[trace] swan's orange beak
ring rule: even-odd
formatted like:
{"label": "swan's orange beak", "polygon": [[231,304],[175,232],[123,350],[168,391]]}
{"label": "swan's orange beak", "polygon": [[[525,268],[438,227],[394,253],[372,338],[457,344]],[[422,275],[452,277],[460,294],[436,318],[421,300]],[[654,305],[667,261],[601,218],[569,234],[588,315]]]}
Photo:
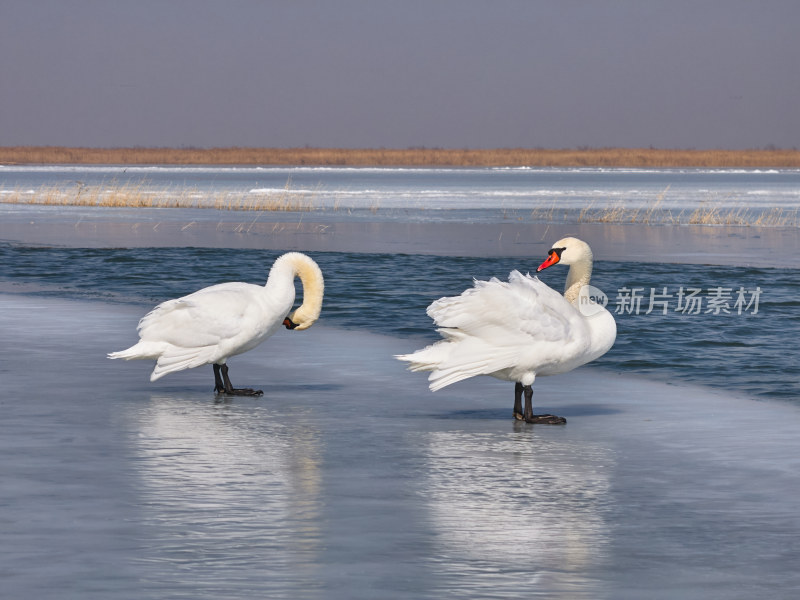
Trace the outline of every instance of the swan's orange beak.
{"label": "swan's orange beak", "polygon": [[288,318],[288,317],[284,319],[283,324],[286,328],[291,330],[296,328],[298,325]]}
{"label": "swan's orange beak", "polygon": [[556,249],[552,249],[548,251],[548,257],[537,269],[537,273],[553,265],[558,263],[560,260],[560,252],[556,251]]}

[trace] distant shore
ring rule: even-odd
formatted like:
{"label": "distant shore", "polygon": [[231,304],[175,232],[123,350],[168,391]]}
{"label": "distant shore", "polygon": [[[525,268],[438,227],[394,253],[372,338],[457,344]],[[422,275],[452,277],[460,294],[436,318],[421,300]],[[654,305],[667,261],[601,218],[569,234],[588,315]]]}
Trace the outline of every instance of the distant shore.
{"label": "distant shore", "polygon": [[38,146],[0,146],[0,165],[63,164],[243,165],[270,165],[420,167],[613,167],[648,168],[800,168],[800,151],[779,149],[727,150],[668,150],[648,148],[537,149],[514,148],[502,149],[451,149],[429,148],[390,149],[295,148],[97,148]]}

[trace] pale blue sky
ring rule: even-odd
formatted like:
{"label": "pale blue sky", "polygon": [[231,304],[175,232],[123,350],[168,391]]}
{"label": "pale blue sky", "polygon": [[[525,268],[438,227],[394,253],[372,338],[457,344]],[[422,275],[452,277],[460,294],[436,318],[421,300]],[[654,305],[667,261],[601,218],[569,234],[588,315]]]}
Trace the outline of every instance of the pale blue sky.
{"label": "pale blue sky", "polygon": [[696,148],[800,147],[800,2],[793,0],[396,0],[295,1],[231,0],[0,0],[0,145],[183,146],[490,147],[642,146]]}

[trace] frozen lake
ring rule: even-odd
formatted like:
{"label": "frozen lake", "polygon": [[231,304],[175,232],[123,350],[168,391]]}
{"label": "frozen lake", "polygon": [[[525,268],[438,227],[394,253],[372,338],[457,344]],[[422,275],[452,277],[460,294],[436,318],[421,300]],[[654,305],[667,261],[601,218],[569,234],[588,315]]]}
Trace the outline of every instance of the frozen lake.
{"label": "frozen lake", "polygon": [[210,366],[148,383],[151,363],[108,361],[104,353],[129,346],[142,310],[136,306],[19,295],[0,295],[0,366],[4,390],[0,425],[2,542],[0,564],[4,595],[10,598],[106,599],[127,598],[514,598],[790,598],[800,590],[800,513],[796,510],[800,481],[800,411],[790,404],[757,401],[695,387],[656,383],[591,368],[536,382],[536,406],[567,416],[567,427],[530,426],[512,421],[510,385],[484,377],[431,394],[422,375],[408,373],[391,355],[415,348],[413,341],[320,325],[301,333],[282,331],[258,349],[230,361],[234,383],[264,388],[263,398],[215,402]]}
{"label": "frozen lake", "polygon": [[[800,592],[800,511],[800,404],[795,347],[800,239],[797,226],[747,227],[577,222],[582,208],[655,207],[671,215],[700,208],[798,212],[800,171],[391,169],[36,167],[0,167],[0,201],[19,196],[23,204],[0,204],[0,371],[2,379],[0,434],[0,583],[8,598],[67,599],[436,599],[491,598],[784,600]],[[763,290],[758,313],[686,316],[676,311],[617,315],[618,342],[605,357],[568,375],[536,380],[535,407],[568,417],[566,427],[530,426],[512,420],[512,385],[482,377],[431,394],[423,374],[409,373],[391,356],[417,348],[434,335],[424,309],[431,300],[463,290],[473,278],[534,269],[555,239],[572,234],[589,241],[598,260],[592,281],[614,297],[614,290]],[[217,401],[210,366],[149,383],[150,363],[110,361],[104,355],[134,343],[136,322],[153,303],[226,279],[261,282],[278,251],[308,251],[327,275],[322,321],[306,332],[280,332],[260,348],[230,361],[233,383],[265,389],[262,398]],[[53,188],[73,191],[107,186],[139,186],[145,192],[214,198],[231,193],[247,198],[282,192],[311,199],[313,210],[293,212],[46,206],[25,203],[26,195]],[[566,273],[552,270],[543,279],[560,290]]]}
{"label": "frozen lake", "polygon": [[213,204],[212,198],[231,193],[254,199],[269,194],[286,195],[327,213],[363,209],[373,216],[387,210],[409,217],[405,211],[422,210],[424,220],[446,218],[446,212],[456,210],[494,210],[516,218],[529,218],[532,210],[543,216],[552,209],[602,209],[620,206],[645,208],[654,206],[678,212],[683,209],[692,210],[702,205],[728,209],[762,209],[781,208],[796,211],[800,198],[800,169],[649,169],[558,167],[534,168],[438,168],[254,166],[73,165],[0,165],[0,201],[15,196],[32,198],[40,189],[68,191],[128,187],[161,198],[179,195],[194,199],[199,206]]}

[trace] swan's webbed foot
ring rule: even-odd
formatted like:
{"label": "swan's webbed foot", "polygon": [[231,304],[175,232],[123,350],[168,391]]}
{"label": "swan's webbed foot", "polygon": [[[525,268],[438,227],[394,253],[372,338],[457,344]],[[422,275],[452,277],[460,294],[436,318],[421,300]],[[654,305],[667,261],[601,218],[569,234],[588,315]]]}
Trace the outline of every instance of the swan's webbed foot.
{"label": "swan's webbed foot", "polygon": [[550,414],[544,414],[540,415],[533,415],[529,418],[524,418],[527,423],[537,424],[560,425],[566,424],[567,421],[566,418]]}
{"label": "swan's webbed foot", "polygon": [[241,388],[219,389],[215,388],[215,393],[219,395],[244,396],[259,396],[263,395],[263,391],[250,388]]}
{"label": "swan's webbed foot", "polygon": [[250,388],[234,388],[232,385],[228,375],[228,367],[224,363],[223,365],[213,364],[215,380],[215,393],[219,395],[244,396],[259,396],[263,395],[263,391]]}
{"label": "swan's webbed foot", "polygon": [[[537,424],[560,425],[566,424],[566,419],[552,414],[534,415],[532,408],[532,400],[533,392],[531,386],[524,386],[518,382],[515,385],[515,401],[513,415],[516,420],[525,421],[526,423]],[[524,412],[522,406],[522,397],[524,391],[525,403]]]}

